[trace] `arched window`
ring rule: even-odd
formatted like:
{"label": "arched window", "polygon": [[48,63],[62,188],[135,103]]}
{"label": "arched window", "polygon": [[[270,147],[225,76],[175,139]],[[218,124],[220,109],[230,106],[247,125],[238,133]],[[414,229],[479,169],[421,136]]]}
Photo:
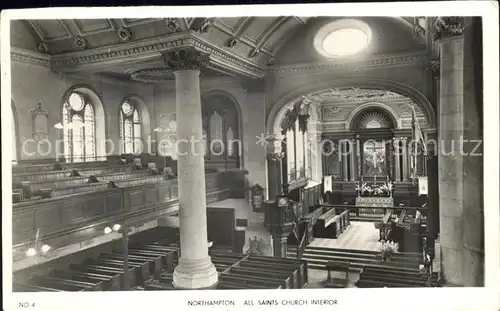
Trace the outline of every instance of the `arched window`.
{"label": "arched window", "polygon": [[142,148],[141,119],[138,110],[131,102],[126,100],[121,104],[120,111],[120,139],[122,147],[122,153],[127,154],[139,154],[142,152]]}
{"label": "arched window", "polygon": [[64,155],[67,162],[83,162],[96,161],[96,151],[95,144],[96,140],[95,129],[95,116],[94,109],[91,103],[85,100],[85,99],[80,93],[72,92],[63,104],[62,112],[63,118],[63,127]]}

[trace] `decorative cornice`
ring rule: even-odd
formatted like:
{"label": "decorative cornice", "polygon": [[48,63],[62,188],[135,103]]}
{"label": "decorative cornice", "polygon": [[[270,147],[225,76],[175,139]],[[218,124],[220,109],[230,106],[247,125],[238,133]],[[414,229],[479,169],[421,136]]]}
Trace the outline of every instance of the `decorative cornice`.
{"label": "decorative cornice", "polygon": [[233,74],[256,78],[262,78],[265,74],[265,69],[256,63],[252,62],[214,45],[193,32],[175,33],[153,39],[149,39],[119,44],[114,46],[91,49],[84,51],[61,54],[52,56],[52,68],[60,72],[75,71],[84,66],[87,68],[91,65],[100,67],[104,66],[113,65],[127,61],[133,61],[139,58],[144,59],[160,57],[161,53],[169,50],[186,48],[190,46],[209,54],[211,59],[209,67],[214,67],[215,70],[232,72]]}
{"label": "decorative cornice", "polygon": [[166,68],[173,71],[190,70],[199,70],[202,68],[207,67],[210,61],[210,56],[208,53],[202,52],[198,50],[193,47],[185,47],[187,48],[178,49],[167,51],[162,53],[162,57]]}
{"label": "decorative cornice", "polygon": [[354,59],[334,61],[326,63],[305,63],[272,67],[267,71],[272,74],[289,73],[303,73],[307,72],[332,70],[339,71],[346,70],[365,69],[392,66],[404,66],[413,65],[416,63],[420,62],[427,57],[424,50],[420,53],[388,55],[380,55],[367,60],[356,60]]}
{"label": "decorative cornice", "polygon": [[436,30],[433,38],[435,40],[439,40],[453,37],[462,35],[464,28],[465,21],[464,17],[450,16],[452,17],[440,17],[436,18],[435,22],[435,26]]}
{"label": "decorative cornice", "polygon": [[11,47],[11,61],[29,64],[34,65],[38,65],[46,67],[50,67],[51,61],[51,56],[36,52],[15,47]]}

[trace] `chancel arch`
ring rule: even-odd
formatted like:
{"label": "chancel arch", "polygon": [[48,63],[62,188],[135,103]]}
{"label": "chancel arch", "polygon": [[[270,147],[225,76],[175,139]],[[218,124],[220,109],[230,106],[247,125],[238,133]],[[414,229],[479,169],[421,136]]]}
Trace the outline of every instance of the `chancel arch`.
{"label": "chancel arch", "polygon": [[76,86],[69,89],[63,97],[61,108],[61,122],[55,127],[61,131],[63,157],[66,162],[88,162],[106,160],[106,139],[105,114],[102,102],[100,98],[95,91],[86,86]]}
{"label": "chancel arch", "polygon": [[143,99],[137,95],[128,95],[120,103],[118,112],[119,120],[120,149],[122,154],[139,154],[148,150],[146,144],[151,134],[151,121],[148,109]]}
{"label": "chancel arch", "polygon": [[241,131],[241,113],[237,101],[231,96],[225,92],[221,91],[211,91],[202,95],[202,111],[203,133],[203,143],[205,155],[205,163],[208,168],[222,169],[239,168],[241,165],[243,146]]}
{"label": "chancel arch", "polygon": [[[269,133],[276,134],[280,134],[280,123],[287,109],[284,107],[299,100],[304,96],[311,94],[322,93],[334,89],[343,89],[347,88],[356,89],[365,89],[385,91],[389,91],[406,97],[412,101],[422,112],[429,125],[429,128],[436,128],[437,124],[435,110],[425,95],[420,91],[406,84],[391,80],[376,78],[347,78],[343,79],[337,79],[328,81],[313,83],[297,88],[281,97],[273,106],[267,117],[266,129]],[[371,101],[369,98],[366,102]]]}

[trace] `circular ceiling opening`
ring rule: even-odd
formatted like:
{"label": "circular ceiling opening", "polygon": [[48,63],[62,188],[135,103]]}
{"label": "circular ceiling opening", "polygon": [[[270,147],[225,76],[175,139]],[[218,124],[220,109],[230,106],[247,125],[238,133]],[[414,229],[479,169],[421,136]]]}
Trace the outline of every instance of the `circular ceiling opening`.
{"label": "circular ceiling opening", "polygon": [[314,45],[317,51],[325,57],[332,58],[354,56],[366,49],[371,40],[371,30],[368,25],[360,21],[348,19],[346,20],[338,20],[324,26],[319,30],[314,39]]}

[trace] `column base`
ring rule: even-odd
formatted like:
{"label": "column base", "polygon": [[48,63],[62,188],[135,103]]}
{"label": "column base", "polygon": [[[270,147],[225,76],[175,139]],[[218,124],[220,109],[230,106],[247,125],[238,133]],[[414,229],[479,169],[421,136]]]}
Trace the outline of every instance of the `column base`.
{"label": "column base", "polygon": [[218,283],[218,273],[209,256],[200,260],[193,260],[182,258],[179,259],[179,263],[175,269],[173,275],[173,286],[177,289],[215,289]]}

